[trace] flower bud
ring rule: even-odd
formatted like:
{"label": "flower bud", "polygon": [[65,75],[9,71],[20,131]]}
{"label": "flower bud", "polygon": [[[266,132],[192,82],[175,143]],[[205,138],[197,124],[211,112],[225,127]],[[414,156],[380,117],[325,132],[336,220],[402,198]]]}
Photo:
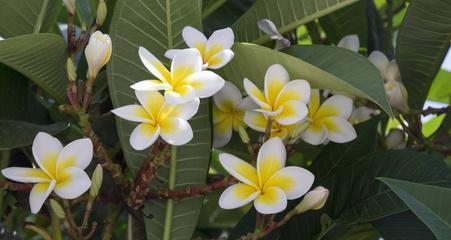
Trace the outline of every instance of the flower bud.
{"label": "flower bud", "polygon": [[279,50],[290,46],[291,42],[280,34],[275,25],[273,22],[267,19],[263,19],[259,21],[258,20],[257,24],[260,30],[261,30],[267,34],[271,39],[276,40],[276,43],[275,50]]}
{"label": "flower bud", "polygon": [[62,219],[65,218],[65,213],[63,209],[59,203],[55,200],[54,199],[50,199],[50,205],[52,209],[52,210],[58,218]]}
{"label": "flower bud", "polygon": [[361,106],[354,109],[349,119],[349,122],[352,124],[357,124],[366,121],[379,114],[380,114],[380,111],[377,109],[373,109],[365,106]]}
{"label": "flower bud", "polygon": [[389,63],[389,61],[385,54],[381,52],[376,50],[376,51],[371,52],[369,56],[368,55],[368,60],[372,62],[376,67],[379,71],[383,79],[385,79],[385,75],[386,69]]}
{"label": "flower bud", "polygon": [[63,3],[66,8],[67,12],[71,15],[75,15],[75,1],[77,0],[63,0]]}
{"label": "flower bud", "polygon": [[98,164],[95,169],[92,176],[91,180],[91,184],[90,193],[89,193],[91,197],[96,197],[98,194],[102,184],[103,178],[103,169],[101,165],[99,164]]}
{"label": "flower bud", "polygon": [[303,200],[299,203],[296,209],[297,214],[299,214],[305,212],[309,210],[317,210],[323,207],[327,199],[329,194],[329,190],[321,186],[319,186],[309,192],[305,195]]}
{"label": "flower bud", "polygon": [[99,3],[97,10],[96,17],[96,24],[99,26],[101,26],[104,22],[106,18],[107,14],[107,6],[104,0],[100,0]]}
{"label": "flower bud", "polygon": [[109,60],[111,55],[112,50],[111,37],[107,34],[103,34],[99,31],[92,34],[86,47],[85,52],[86,57],[88,65],[88,79],[95,79],[97,75],[100,70]]}
{"label": "flower bud", "polygon": [[68,79],[71,81],[76,81],[77,77],[77,75],[76,71],[75,66],[71,58],[69,58],[68,57],[66,66],[68,77]]}
{"label": "flower bud", "polygon": [[407,91],[402,82],[396,81],[387,81],[384,85],[385,90],[390,102],[391,106],[396,109],[400,110],[401,112],[406,113],[409,111],[408,102],[407,104],[408,96]]}
{"label": "flower bud", "polygon": [[243,125],[240,125],[239,128],[239,135],[243,143],[247,144],[251,141],[250,140],[249,136],[246,130]]}
{"label": "flower bud", "polygon": [[388,149],[404,149],[406,145],[405,138],[405,133],[400,129],[391,129],[387,136],[385,140],[385,143]]}
{"label": "flower bud", "polygon": [[360,47],[360,44],[358,35],[354,34],[350,35],[347,35],[345,36],[338,42],[337,47],[345,48],[350,50],[354,52],[358,52]]}

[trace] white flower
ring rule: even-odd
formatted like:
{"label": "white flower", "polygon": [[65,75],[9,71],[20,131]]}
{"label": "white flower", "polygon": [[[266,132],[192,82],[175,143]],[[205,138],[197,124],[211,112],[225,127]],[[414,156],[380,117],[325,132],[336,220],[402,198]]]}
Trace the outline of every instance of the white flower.
{"label": "white flower", "polygon": [[95,78],[102,67],[107,64],[111,56],[112,50],[112,44],[110,36],[107,34],[103,34],[99,31],[95,31],[91,36],[87,45],[85,49],[85,54],[88,65],[88,78]]}
{"label": "white flower", "polygon": [[347,35],[340,40],[337,45],[337,47],[340,47],[348,49],[354,52],[358,52],[360,47],[359,39],[358,35],[354,34],[352,35]]}
{"label": "white flower", "polygon": [[210,97],[222,88],[224,84],[224,80],[218,75],[211,71],[202,70],[202,59],[198,50],[193,48],[181,50],[173,58],[170,71],[153,55],[143,47],[139,47],[139,56],[141,60],[146,67],[158,80],[147,80],[141,81],[131,86],[132,89],[143,91],[150,91],[165,90],[164,97],[167,103],[172,104],[181,104],[193,101],[196,97],[203,98]]}
{"label": "white flower", "polygon": [[327,139],[333,142],[339,143],[343,143],[351,141],[357,137],[356,133],[352,125],[347,120],[351,114],[353,106],[353,100],[348,97],[340,95],[335,95],[327,99],[320,105],[320,95],[318,90],[313,90],[309,104],[309,112],[307,121],[310,123],[308,127],[301,136],[303,140],[311,144],[316,145],[320,144],[326,141]]}
{"label": "white flower", "polygon": [[387,136],[386,135],[385,143],[388,149],[403,149],[406,147],[405,134],[401,129],[391,129]]}
{"label": "white flower", "polygon": [[353,124],[357,124],[368,120],[377,115],[380,114],[380,110],[376,109],[374,109],[364,106],[360,106],[358,107],[353,109],[351,116],[349,118],[349,122]]}
{"label": "white flower", "polygon": [[296,208],[297,214],[305,212],[309,210],[316,210],[321,209],[324,205],[329,195],[329,190],[321,186],[319,186],[305,194],[304,198],[303,199],[298,205]]}
{"label": "white flower", "polygon": [[[184,40],[188,47],[198,49],[202,57],[203,68],[217,69],[222,67],[232,60],[234,54],[231,48],[234,42],[234,34],[231,28],[226,28],[215,31],[208,40],[205,35],[196,29],[189,26],[185,26],[182,32],[182,36]],[[182,50],[179,49],[169,49],[165,54],[166,58],[173,59],[178,52]]]}
{"label": "white flower", "polygon": [[275,50],[279,50],[290,46],[291,42],[280,34],[276,27],[274,23],[268,19],[263,19],[259,21],[258,20],[257,24],[260,29],[268,35],[270,36],[270,38],[276,41]]}
{"label": "white flower", "polygon": [[196,98],[190,102],[182,104],[174,105],[166,103],[163,96],[157,91],[134,91],[141,105],[136,104],[120,107],[111,111],[121,118],[131,121],[141,123],[132,131],[130,138],[130,143],[133,148],[137,150],[142,150],[147,148],[155,142],[159,136],[168,143],[174,145],[181,145],[185,144],[191,140],[193,136],[193,132],[187,120],[194,116],[198,109],[200,101]]}
{"label": "white flower", "polygon": [[214,148],[219,148],[225,146],[231,139],[233,130],[239,132],[240,128],[246,128],[247,126],[243,121],[245,111],[257,108],[258,107],[249,96],[243,99],[240,91],[233,83],[226,81],[224,87],[217,93],[213,97],[214,104],[213,109],[214,138]]}
{"label": "white flower", "polygon": [[287,200],[297,199],[302,196],[309,190],[313,183],[314,179],[314,175],[304,168],[292,166],[285,167],[286,157],[286,150],[284,145],[279,138],[272,138],[263,144],[258,153],[256,168],[248,163],[228,153],[223,153],[219,155],[219,159],[224,169],[241,182],[228,187],[221,195],[219,201],[219,206],[224,209],[234,209],[245,205],[253,201],[256,210],[263,214],[273,214],[283,211],[287,205]]}
{"label": "white flower", "polygon": [[274,64],[269,67],[266,73],[264,81],[264,93],[253,83],[249,80],[245,78],[244,81],[244,87],[247,93],[261,109],[254,110],[264,113],[266,117],[270,117],[282,125],[290,125],[300,121],[305,118],[308,112],[306,105],[310,98],[310,86],[308,82],[304,80],[294,80],[290,81],[289,75],[285,68],[278,64]]}
{"label": "white flower", "polygon": [[1,170],[2,174],[7,178],[14,181],[26,183],[36,183],[30,193],[29,202],[32,213],[38,213],[40,209],[49,195],[53,191],[60,197],[66,199],[73,199],[78,197],[88,190],[91,185],[90,177],[83,171],[91,162],[93,155],[93,146],[91,140],[87,138],[76,140],[64,147],[59,140],[46,133],[41,132],[36,135],[32,147],[33,157],[40,168],[11,167]]}

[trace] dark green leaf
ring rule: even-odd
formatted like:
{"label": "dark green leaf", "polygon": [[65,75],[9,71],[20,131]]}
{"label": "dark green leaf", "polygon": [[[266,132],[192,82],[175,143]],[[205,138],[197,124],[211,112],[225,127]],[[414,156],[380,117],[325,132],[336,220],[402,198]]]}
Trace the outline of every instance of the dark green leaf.
{"label": "dark green leaf", "polygon": [[[222,5],[209,15],[205,17],[205,12],[203,11],[203,28],[205,34],[209,35],[215,30],[231,26],[243,13],[247,11],[256,0],[227,0]],[[207,2],[214,3],[222,0],[212,0]]]}
{"label": "dark green leaf", "polygon": [[434,235],[430,230],[415,214],[410,211],[406,211],[401,213],[395,214],[372,222],[373,226],[379,231],[384,239],[389,240],[416,240],[435,239]]}
{"label": "dark green leaf", "polygon": [[407,89],[409,96],[409,107],[416,109],[421,109],[426,98],[433,79],[439,70],[442,62],[450,46],[451,30],[451,1],[445,1],[415,0],[411,2],[399,31],[396,50],[396,57],[401,73],[402,79]]}

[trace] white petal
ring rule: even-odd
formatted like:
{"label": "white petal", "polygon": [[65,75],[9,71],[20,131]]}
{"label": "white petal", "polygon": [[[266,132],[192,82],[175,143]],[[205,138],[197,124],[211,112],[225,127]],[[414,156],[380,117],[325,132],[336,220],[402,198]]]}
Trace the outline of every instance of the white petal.
{"label": "white petal", "polygon": [[357,135],[356,134],[355,130],[351,124],[345,119],[337,117],[328,117],[321,120],[326,126],[328,132],[327,134],[327,138],[332,141],[338,143],[343,143],[351,141],[355,139]]}
{"label": "white petal", "polygon": [[264,214],[273,214],[281,212],[286,208],[287,204],[287,199],[284,192],[280,189],[276,187],[269,187],[264,189],[262,193],[254,200],[254,205],[256,210],[261,213]]}
{"label": "white petal", "polygon": [[140,81],[130,86],[131,88],[135,90],[146,91],[155,91],[171,89],[171,85],[167,83],[164,83],[158,80],[142,80],[144,81]]}
{"label": "white petal", "polygon": [[376,50],[377,51],[370,52],[372,53],[368,56],[368,60],[372,62],[374,64],[381,74],[382,78],[386,79],[385,78],[385,71],[389,63],[389,61],[385,54],[381,52]]}
{"label": "white petal", "polygon": [[241,159],[233,155],[226,153],[219,154],[219,159],[221,164],[228,173],[242,182],[252,186],[258,189],[258,180],[257,171],[255,167]]}
{"label": "white petal", "polygon": [[196,97],[196,93],[194,89],[189,85],[184,85],[180,87],[178,87],[174,92],[173,90],[169,90],[165,91],[164,96],[164,98],[167,104],[182,104],[187,103],[193,101]]}
{"label": "white petal", "polygon": [[226,145],[230,140],[232,136],[233,129],[233,125],[232,118],[226,118],[214,124],[214,135],[213,133],[214,139],[213,144],[213,148],[220,148]]}
{"label": "white petal", "polygon": [[200,71],[202,72],[198,72],[191,75],[186,79],[185,83],[188,84],[193,87],[196,93],[196,96],[202,98],[210,97],[211,96],[217,92],[224,86],[224,82],[225,82],[220,76],[213,72],[209,71]]}
{"label": "white petal", "polygon": [[195,98],[194,100],[187,103],[173,105],[167,104],[166,103],[161,111],[166,113],[169,115],[166,117],[174,117],[181,118],[185,120],[188,120],[192,118],[197,112],[200,104],[200,100],[199,98]]}
{"label": "white petal", "polygon": [[173,59],[178,52],[182,50],[180,49],[171,49],[166,51],[164,56],[169,59]]}
{"label": "white petal", "polygon": [[175,87],[177,81],[178,83],[191,74],[198,72],[202,70],[202,66],[203,64],[201,55],[199,51],[195,48],[191,48],[187,49],[184,49],[178,52],[174,57],[171,64],[171,68],[172,80],[171,84]]}
{"label": "white petal", "polygon": [[145,108],[139,105],[135,104],[133,105],[128,105],[111,110],[111,112],[120,117],[127,120],[135,122],[148,122],[149,120],[153,118],[153,117],[149,115]]}
{"label": "white petal", "polygon": [[256,131],[261,132],[265,132],[265,129],[268,121],[265,117],[263,113],[258,112],[254,111],[250,110],[252,111],[246,111],[244,117],[244,122],[251,128]]}
{"label": "white petal", "polygon": [[223,49],[230,49],[232,46],[234,42],[234,34],[232,29],[230,28],[225,28],[223,29],[217,30],[213,32],[211,36],[209,38],[207,44],[207,52],[211,50],[216,45],[220,46]]}
{"label": "white petal", "polygon": [[167,82],[169,77],[169,72],[165,66],[152,54],[146,49],[142,47],[139,47],[138,53],[140,58],[142,62],[149,71],[157,78],[165,82]]}
{"label": "white petal", "polygon": [[54,190],[56,194],[60,197],[64,199],[72,199],[76,198],[80,196],[89,189],[91,185],[91,181],[88,175],[81,169],[77,167],[69,167],[62,170],[60,178],[61,178],[56,185]]}
{"label": "white petal", "polygon": [[275,121],[283,125],[289,125],[294,124],[302,120],[306,117],[308,113],[308,109],[306,105],[302,101],[294,100],[290,100],[281,105],[282,111],[274,117]]}
{"label": "white petal", "polygon": [[218,53],[217,53],[210,58],[208,60],[208,68],[213,69],[217,69],[222,67],[232,60],[232,59],[234,56],[234,52],[229,49],[225,49]]}
{"label": "white petal", "polygon": [[48,182],[50,181],[50,177],[42,170],[38,168],[13,167],[2,169],[1,172],[5,177],[9,179],[17,182],[30,183],[44,182]]}
{"label": "white petal", "polygon": [[257,22],[257,24],[260,30],[261,30],[271,37],[275,35],[277,36],[281,35],[280,34],[277,29],[274,23],[271,21],[267,19],[262,19]]}
{"label": "white petal", "polygon": [[48,134],[43,132],[39,132],[36,136],[33,142],[32,149],[33,155],[37,163],[42,170],[51,176],[56,177],[56,173],[57,159],[60,153],[63,148],[63,146],[60,141],[56,138]]}
{"label": "white petal", "polygon": [[224,84],[223,88],[219,91],[213,96],[213,100],[215,104],[218,108],[219,109],[224,112],[231,112],[234,108],[236,106],[241,102],[242,98],[241,92],[240,91],[237,86],[236,86],[232,83],[228,81],[225,81]]}
{"label": "white petal", "polygon": [[149,119],[155,120],[165,103],[163,95],[160,92],[156,91],[143,91],[135,90],[135,94],[138,100],[147,113],[143,115],[146,116],[146,123]]}
{"label": "white petal", "polygon": [[260,192],[253,187],[243,183],[239,183],[229,186],[221,195],[219,201],[219,206],[224,209],[233,209],[238,208],[247,204],[254,200],[258,196]]}
{"label": "white petal", "polygon": [[260,186],[262,186],[278,171],[285,166],[286,158],[286,150],[284,145],[280,138],[276,137],[270,139],[263,144],[260,149],[257,158],[257,170],[259,181]]}
{"label": "white petal", "polygon": [[142,123],[137,126],[133,131],[130,136],[130,143],[132,147],[136,150],[143,150],[147,148],[153,144],[156,140],[160,134],[160,129],[158,126],[154,126],[148,123]]}
{"label": "white petal", "polygon": [[396,60],[392,60],[387,66],[385,73],[385,79],[388,81],[401,81],[401,77],[398,65],[396,62]]}
{"label": "white petal", "polygon": [[325,100],[316,113],[315,117],[320,117],[335,116],[346,119],[348,119],[352,113],[353,107],[353,100],[350,98],[346,96],[340,95],[335,95]]}
{"label": "white petal", "polygon": [[297,100],[301,101],[306,104],[309,102],[311,94],[311,90],[310,85],[306,80],[293,80],[289,82],[288,82],[280,92],[281,93],[277,96],[276,105],[277,106],[281,105],[287,101],[293,100]]}
{"label": "white petal", "polygon": [[32,213],[34,214],[38,213],[45,201],[48,197],[54,188],[55,186],[56,181],[54,180],[49,183],[37,183],[32,189],[30,193],[29,200],[30,208]]}
{"label": "white petal", "polygon": [[337,45],[337,47],[340,47],[348,49],[354,52],[358,52],[359,48],[360,48],[360,44],[358,35],[354,34],[352,35],[347,35],[340,40]]}
{"label": "white petal", "polygon": [[253,110],[258,108],[258,106],[253,100],[251,97],[248,96],[241,100],[241,101],[236,107],[237,110],[245,111],[249,110]]}
{"label": "white petal", "polygon": [[306,142],[313,145],[318,145],[324,142],[327,137],[327,130],[326,128],[322,126],[317,126],[312,124],[304,131],[306,132],[302,133],[301,138]]}
{"label": "white petal", "polygon": [[281,91],[284,87],[289,81],[289,75],[287,71],[284,67],[279,64],[272,64],[267,70],[264,78],[265,84],[264,83],[264,88],[266,99],[268,103],[273,104],[276,102],[276,99]]}
{"label": "white petal", "polygon": [[166,118],[163,122],[159,122],[160,134],[164,141],[172,145],[176,145],[176,146],[185,144],[189,142],[193,137],[193,133],[191,127],[187,121],[181,118],[171,117],[173,118]]}
{"label": "white petal", "polygon": [[92,141],[88,138],[82,138],[84,139],[79,139],[72,142],[65,146],[61,152],[58,158],[57,162],[58,168],[58,172],[65,168],[74,166],[84,170],[87,166],[88,167],[93,157],[93,146]]}
{"label": "white petal", "polygon": [[204,49],[206,46],[207,39],[203,33],[202,33],[198,30],[190,26],[187,26],[183,28],[182,35],[185,42],[190,48],[199,48],[199,45],[202,45]]}
{"label": "white petal", "polygon": [[265,96],[257,86],[252,82],[246,78],[243,81],[243,85],[247,93],[254,101],[257,104],[261,107],[269,107],[269,106],[266,102],[266,98]]}
{"label": "white petal", "polygon": [[279,170],[268,182],[265,187],[273,186],[279,188],[283,190],[288,200],[296,199],[304,195],[311,187],[314,181],[314,175],[309,171],[305,169],[300,167],[290,166],[291,167],[286,167]]}
{"label": "white petal", "polygon": [[253,111],[258,112],[259,112],[263,114],[267,117],[273,117],[279,114],[283,111],[283,106],[279,107],[276,111],[272,111],[260,109],[256,109]]}

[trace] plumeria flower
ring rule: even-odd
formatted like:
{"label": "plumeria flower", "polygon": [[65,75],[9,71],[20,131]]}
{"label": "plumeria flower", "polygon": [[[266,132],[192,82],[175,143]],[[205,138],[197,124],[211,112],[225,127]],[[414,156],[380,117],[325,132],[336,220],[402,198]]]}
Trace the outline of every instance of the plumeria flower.
{"label": "plumeria flower", "polygon": [[287,207],[287,200],[297,199],[302,196],[309,190],[313,183],[314,179],[314,175],[304,168],[292,166],[285,167],[286,155],[286,150],[284,145],[279,138],[272,138],[263,144],[257,156],[257,166],[256,168],[250,164],[228,153],[223,153],[219,155],[219,159],[224,169],[241,182],[233,185],[225,190],[220,197],[219,202],[219,206],[224,209],[232,209],[240,207],[254,201],[254,206],[257,211],[263,214],[272,214],[281,212]]}
{"label": "plumeria flower", "polygon": [[303,140],[311,144],[316,145],[323,143],[327,139],[333,142],[342,143],[348,142],[356,138],[356,133],[352,125],[347,120],[351,115],[353,107],[353,100],[348,97],[340,95],[335,95],[327,99],[320,106],[320,94],[318,90],[314,90],[313,89],[309,106],[308,127],[301,136]]}
{"label": "plumeria flower", "polygon": [[[267,124],[268,124],[268,119],[263,113],[250,110],[245,112],[244,118],[244,122],[252,129],[261,133],[265,133]],[[294,134],[296,129],[300,125],[302,121],[301,122],[289,125],[283,125],[273,120],[271,128],[270,137],[271,138],[277,137],[283,140],[297,137]]]}
{"label": "plumeria flower", "polygon": [[216,74],[210,71],[206,71],[202,70],[202,59],[198,50],[192,48],[179,51],[172,60],[171,68],[170,72],[157,58],[144,48],[140,46],[139,51],[139,56],[141,60],[146,67],[158,80],[147,80],[141,81],[131,86],[133,89],[143,91],[152,91],[165,90],[164,97],[167,103],[172,104],[181,104],[193,101],[196,97],[203,98],[210,97],[222,88],[224,84],[224,80]]}
{"label": "plumeria flower", "polygon": [[345,48],[357,53],[359,51],[360,45],[359,39],[358,35],[354,34],[350,35],[347,35],[340,40],[337,45],[337,47]]}
{"label": "plumeria flower", "polygon": [[110,36],[107,34],[103,34],[99,31],[95,31],[91,36],[87,45],[85,49],[85,54],[88,65],[88,78],[95,78],[102,67],[107,64],[111,56],[112,50],[112,45]]}
{"label": "plumeria flower", "polygon": [[276,41],[275,50],[278,50],[289,47],[291,44],[291,42],[280,34],[277,28],[273,22],[268,19],[263,19],[259,21],[258,20],[257,24],[260,30],[261,30],[267,34],[270,38]]}
{"label": "plumeria flower", "polygon": [[305,118],[308,112],[306,105],[310,98],[310,86],[308,82],[304,80],[294,80],[290,81],[288,73],[285,68],[278,64],[274,64],[269,67],[266,73],[264,81],[264,93],[248,79],[244,78],[244,88],[248,94],[261,109],[255,110],[263,113],[268,117],[270,117],[282,125],[288,125],[296,123]]}
{"label": "plumeria flower", "polygon": [[[182,36],[184,40],[188,47],[198,49],[202,57],[203,68],[217,69],[222,67],[232,60],[234,54],[231,48],[234,42],[234,34],[231,28],[226,28],[215,31],[208,40],[205,35],[196,29],[189,26],[185,26],[182,32]],[[165,55],[168,58],[173,59],[177,53],[181,51],[180,49],[171,49],[166,52]]]}
{"label": "plumeria flower", "polygon": [[84,170],[91,162],[93,155],[93,146],[91,140],[87,138],[76,140],[70,143],[64,147],[59,140],[44,132],[39,132],[35,138],[32,147],[32,152],[35,160],[40,168],[11,167],[1,170],[2,174],[7,178],[14,181],[25,183],[35,183],[30,193],[29,201],[32,214],[37,214],[52,191],[60,197],[64,199],[73,199],[78,197],[88,190],[92,182]]}
{"label": "plumeria flower", "polygon": [[198,109],[200,101],[197,97],[190,102],[176,105],[167,103],[161,93],[157,91],[134,91],[141,105],[135,104],[117,108],[111,111],[116,115],[127,120],[141,123],[132,131],[130,138],[130,143],[133,148],[137,150],[142,150],[148,148],[157,140],[159,136],[168,143],[174,145],[181,145],[185,144],[191,140],[193,136],[193,132],[187,120],[194,116]]}
{"label": "plumeria flower", "polygon": [[244,114],[246,110],[254,109],[258,107],[249,96],[243,99],[240,91],[233,83],[226,81],[224,87],[217,93],[213,97],[214,104],[213,109],[214,138],[214,147],[219,148],[225,146],[230,141],[233,131],[239,132],[239,128],[247,128],[247,125],[243,121]]}
{"label": "plumeria flower", "polygon": [[368,59],[376,66],[385,82],[384,85],[385,91],[389,99],[391,106],[405,113],[409,112],[408,101],[408,94],[406,89],[401,80],[400,72],[397,64],[395,60],[389,61],[387,57],[382,52],[374,51],[369,55]]}

